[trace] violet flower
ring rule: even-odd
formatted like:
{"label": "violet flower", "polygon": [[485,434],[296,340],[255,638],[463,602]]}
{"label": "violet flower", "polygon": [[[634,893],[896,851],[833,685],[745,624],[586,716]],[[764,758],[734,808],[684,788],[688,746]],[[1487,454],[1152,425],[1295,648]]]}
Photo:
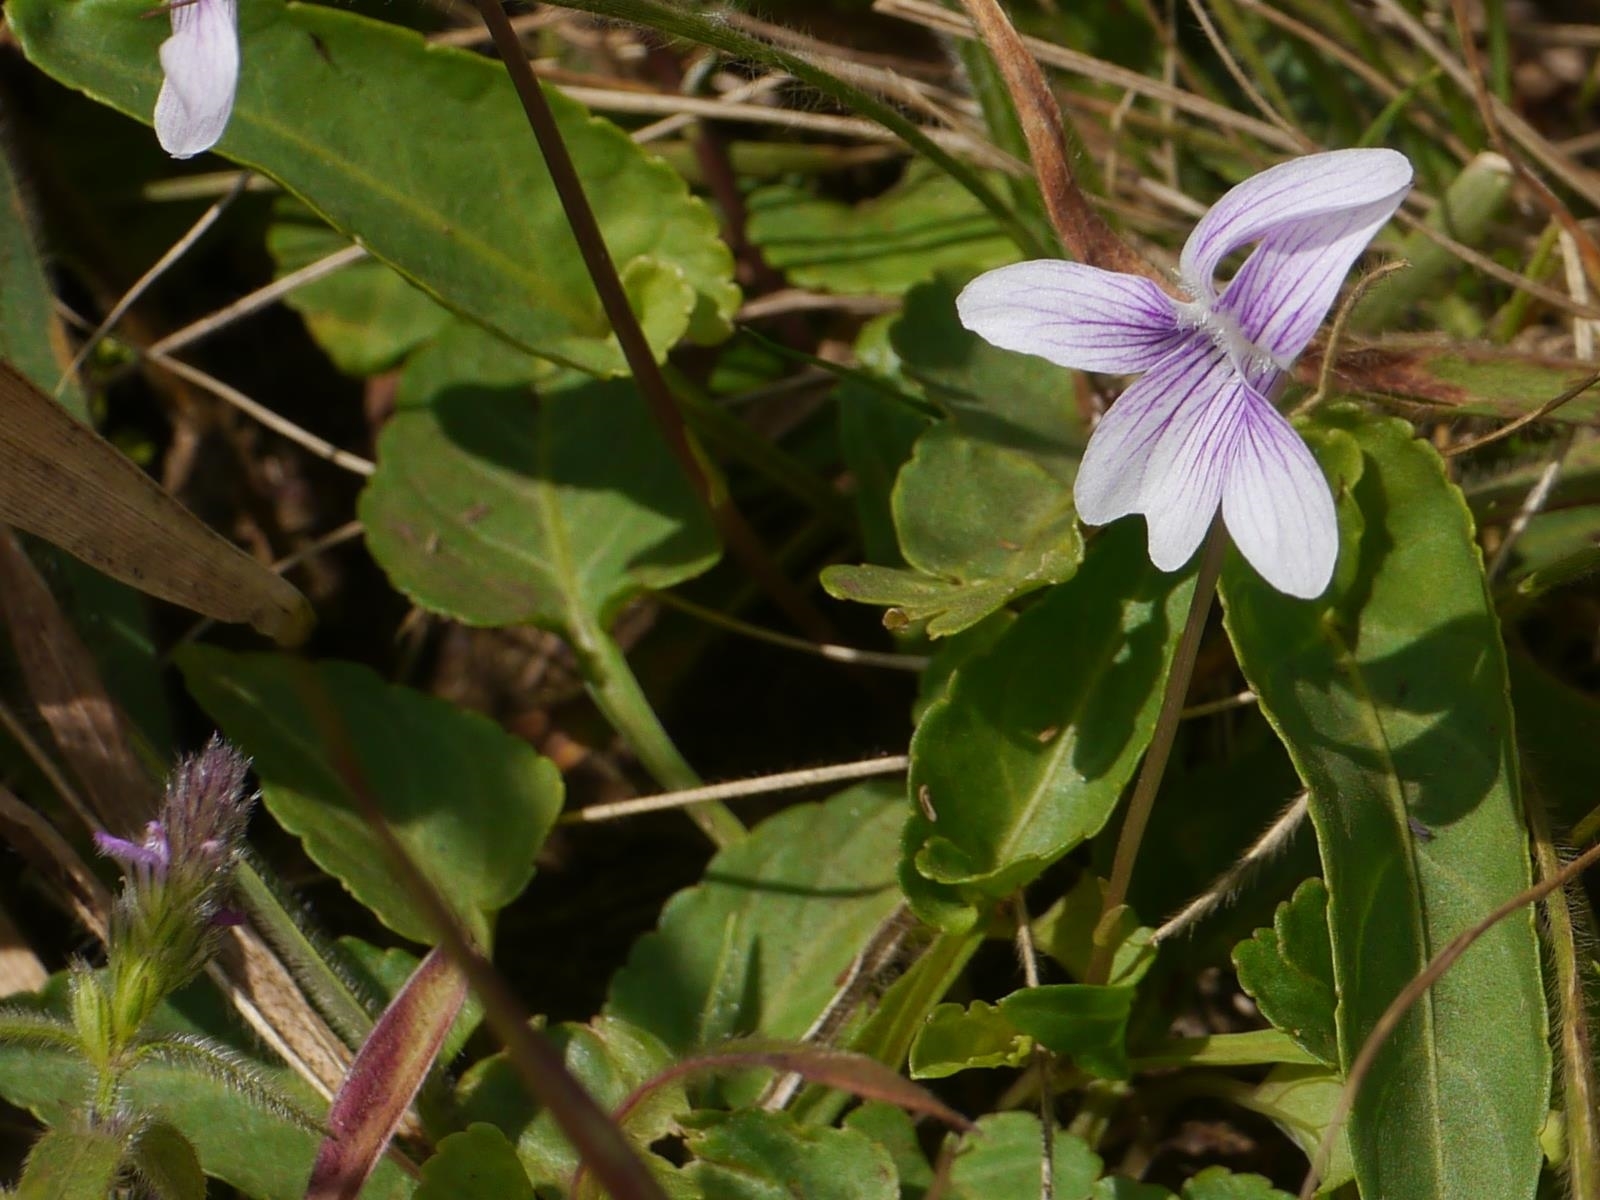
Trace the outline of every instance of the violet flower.
{"label": "violet flower", "polygon": [[188,158],[210,149],[222,136],[232,112],[240,62],[237,28],[237,0],[169,0],[172,35],[161,45],[159,53],[164,79],[154,113],[155,131],[162,147],[175,158]]}
{"label": "violet flower", "polygon": [[[1068,368],[1122,374],[1143,373],[1103,416],[1090,439],[1073,488],[1080,517],[1097,526],[1134,512],[1146,516],[1150,559],[1162,571],[1183,567],[1200,544],[1220,505],[1224,523],[1246,560],[1276,589],[1303,599],[1319,596],[1331,580],[1338,549],[1337,521],[1329,486],[1304,442],[1272,403],[1292,364],[1322,322],[1348,270],[1409,190],[1413,170],[1404,156],[1388,149],[1354,149],[1311,155],[1279,164],[1234,187],[1201,219],[1182,250],[1178,281],[1190,300],[1175,301],[1148,279],[1064,261],[1040,260],[999,268],[976,278],[957,299],[962,324],[999,347],[1036,355]],[[1219,293],[1215,273],[1226,256],[1254,242],[1259,245]]]}

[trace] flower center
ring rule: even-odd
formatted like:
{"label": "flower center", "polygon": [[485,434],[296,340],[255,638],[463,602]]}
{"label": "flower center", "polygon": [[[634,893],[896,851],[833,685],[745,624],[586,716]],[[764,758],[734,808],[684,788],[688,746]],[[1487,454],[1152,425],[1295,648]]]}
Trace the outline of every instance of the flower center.
{"label": "flower center", "polygon": [[1256,385],[1270,372],[1287,372],[1291,364],[1280,361],[1246,335],[1233,314],[1218,311],[1204,298],[1176,305],[1180,326],[1203,333],[1226,354],[1236,371]]}

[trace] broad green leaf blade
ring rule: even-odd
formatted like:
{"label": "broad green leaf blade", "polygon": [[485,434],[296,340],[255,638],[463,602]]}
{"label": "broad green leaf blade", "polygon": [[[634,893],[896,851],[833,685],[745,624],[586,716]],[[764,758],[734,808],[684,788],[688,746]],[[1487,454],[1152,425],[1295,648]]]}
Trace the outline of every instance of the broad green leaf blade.
{"label": "broad green leaf blade", "polygon": [[1046,1048],[1103,1078],[1127,1079],[1126,1029],[1135,993],[1131,986],[1100,986],[1080,984],[1056,984],[1021,989],[1001,999],[998,1007],[1004,1018]]}
{"label": "broad green leaf blade", "polygon": [[899,904],[892,863],[905,803],[893,788],[871,785],[849,789],[824,803],[795,806],[763,822],[749,836],[713,859],[702,883],[675,896],[664,909],[658,931],[641,938],[613,982],[605,1010],[653,1032],[678,1053],[743,1034],[798,1041],[838,988],[837,979],[873,931]]}
{"label": "broad green leaf blade", "polygon": [[131,1165],[157,1200],[205,1200],[206,1186],[204,1172],[193,1144],[170,1122],[156,1121],[143,1125],[132,1144]]}
{"label": "broad green leaf blade", "polygon": [[473,1123],[464,1130],[441,1139],[435,1154],[424,1163],[414,1200],[535,1200],[535,1191],[506,1136],[491,1124]]}
{"label": "broad green leaf blade", "polygon": [[783,183],[760,189],[750,195],[748,234],[770,263],[798,286],[840,293],[878,293],[898,295],[939,269],[958,268],[973,272],[1015,261],[1017,248],[980,204],[957,182],[925,165],[912,165],[903,179],[883,194],[851,207]]}
{"label": "broad green leaf blade", "polygon": [[1023,1066],[1030,1060],[1033,1050],[1033,1040],[1024,1035],[993,1005],[983,1001],[975,1001],[965,1007],[954,1003],[939,1004],[921,1027],[911,1048],[909,1069],[912,1077],[918,1079],[943,1078],[967,1069]]}
{"label": "broad green leaf blade", "polygon": [[[1309,1157],[1317,1153],[1337,1105],[1344,1082],[1336,1071],[1314,1065],[1285,1063],[1275,1066],[1261,1082],[1246,1090],[1231,1093],[1235,1102],[1274,1121]],[[1326,1167],[1317,1184],[1318,1194],[1329,1194],[1355,1178],[1347,1130],[1341,1128]]]}
{"label": "broad green leaf blade", "polygon": [[970,905],[1008,895],[1104,826],[1150,737],[1161,693],[1193,590],[1191,580],[1158,572],[1146,559],[1143,529],[1125,522],[1101,534],[1075,578],[1055,588],[1014,622],[990,648],[958,669],[946,695],[929,707],[912,741],[910,787],[920,806],[905,828],[902,881],[919,913],[951,929],[976,919]]}
{"label": "broad green leaf blade", "polygon": [[[1438,339],[1386,339],[1381,346],[1363,349],[1358,357],[1341,360],[1338,375],[1344,390],[1410,398],[1443,409],[1454,415],[1513,418],[1526,415],[1586,381],[1594,372],[1593,362],[1542,356],[1503,347],[1448,342]],[[1593,384],[1549,415],[1553,421],[1592,423],[1600,413],[1600,384]],[[1301,377],[1314,382],[1320,365],[1309,356],[1299,364]]]}
{"label": "broad green leaf blade", "polygon": [[901,1200],[920,1200],[934,1181],[934,1172],[920,1144],[916,1123],[908,1113],[892,1105],[878,1102],[867,1102],[851,1110],[844,1118],[844,1127],[865,1134],[887,1151],[893,1160],[899,1181]]}
{"label": "broad green leaf blade", "polygon": [[914,571],[871,566],[834,566],[824,571],[823,584],[838,598],[893,606],[906,622],[926,622],[929,637],[943,637],[969,628],[1021,595],[1072,576],[1083,550],[1070,488],[1027,455],[964,436],[948,422],[920,437],[911,459],[900,471],[891,501],[902,554]]}
{"label": "broad green leaf blade", "polygon": [[677,468],[631,384],[588,383],[538,396],[524,383],[538,366],[519,356],[490,357],[491,382],[481,383],[485,351],[495,355],[493,344],[475,331],[455,330],[408,365],[393,416],[380,435],[377,470],[358,507],[371,551],[399,588],[430,610],[478,625],[534,623],[571,635],[604,623],[618,605],[641,589],[666,587],[698,574],[715,562],[719,547],[709,518]]}
{"label": "broad green leaf blade", "polygon": [[[949,1194],[953,1200],[1037,1200],[1040,1194],[1043,1138],[1038,1117],[1027,1112],[1006,1112],[981,1117],[978,1131],[964,1138],[955,1154],[951,1170]],[[1083,1140],[1059,1129],[1054,1135],[1052,1180],[1054,1200],[1087,1200],[1101,1171],[1101,1161]]]}
{"label": "broad green leaf blade", "polygon": [[[502,1051],[476,1063],[462,1077],[457,1097],[463,1119],[490,1123],[515,1140],[515,1151],[532,1183],[538,1188],[564,1189],[579,1164],[578,1156],[550,1111],[542,1108],[530,1097],[517,1070]],[[574,1077],[606,1111],[615,1111],[634,1091],[670,1068],[675,1058],[657,1037],[618,1018],[600,1015],[587,1024],[564,1023],[549,1029],[547,1036]],[[656,1087],[647,1100],[632,1110],[621,1128],[642,1153],[652,1142],[673,1132],[691,1107],[681,1084]]]}
{"label": "broad green leaf blade", "polygon": [[[1384,1008],[1447,942],[1529,885],[1530,867],[1519,801],[1505,659],[1465,504],[1430,446],[1413,438],[1409,425],[1341,408],[1325,416],[1315,442],[1340,498],[1343,553],[1328,600],[1308,604],[1278,595],[1235,557],[1222,576],[1227,625],[1247,678],[1308,785],[1329,894],[1340,1063],[1346,1070]],[[1550,1071],[1545,1002],[1532,912],[1522,911],[1494,927],[1416,1004],[1388,1041],[1356,1101],[1349,1131],[1364,1195],[1459,1200],[1515,1200],[1533,1195],[1541,1169],[1538,1134],[1547,1112]]]}
{"label": "broad green leaf blade", "polygon": [[744,1109],[705,1130],[689,1133],[686,1143],[696,1159],[680,1172],[704,1196],[730,1200],[900,1200],[895,1169],[887,1151],[864,1134],[851,1130],[803,1126],[784,1114]]}
{"label": "broad green leaf blade", "polygon": [[18,1200],[109,1200],[118,1177],[125,1148],[124,1138],[104,1131],[72,1129],[64,1126],[48,1130],[32,1147],[19,1185]]}
{"label": "broad green leaf blade", "polygon": [[[452,314],[391,267],[366,258],[288,293],[283,302],[301,315],[313,337],[341,371],[354,376],[370,375],[395,366],[409,353],[436,336],[453,320]],[[277,204],[265,239],[279,278],[307,267],[351,246],[351,242],[297,202],[286,198]]]}
{"label": "broad green leaf blade", "polygon": [[[1085,872],[1069,892],[1032,922],[1035,944],[1081,981],[1087,976],[1103,914],[1106,885],[1098,876]],[[1113,947],[1112,963],[1105,982],[1115,985],[1135,985],[1154,963],[1157,950],[1150,927],[1140,925],[1136,914],[1128,906],[1121,906],[1099,938]]]}
{"label": "broad green leaf blade", "polygon": [[561,778],[553,764],[488,720],[423,694],[388,684],[365,667],[335,662],[313,664],[281,656],[235,654],[192,646],[178,660],[189,688],[234,743],[250,754],[263,786],[264,802],[281,824],[303,840],[308,854],[396,933],[429,944],[437,937],[426,911],[389,868],[387,854],[364,818],[338,765],[353,762],[400,842],[481,944],[487,946],[494,914],[521,892],[533,874],[533,860],[562,804]]}
{"label": "broad green leaf blade", "polygon": [[1204,1169],[1185,1182],[1181,1195],[1183,1200],[1291,1200],[1289,1194],[1272,1186],[1269,1180],[1259,1175],[1249,1174],[1235,1174],[1220,1166],[1212,1166]]}
{"label": "broad green leaf blade", "polygon": [[[621,374],[625,368],[509,81],[499,63],[460,49],[427,46],[417,33],[322,5],[253,0],[238,9],[243,69],[233,115],[218,152],[275,178],[330,222],[449,307],[527,350],[600,374]],[[721,335],[738,300],[730,254],[718,236],[714,217],[667,165],[650,159],[619,130],[552,90],[547,96],[590,196],[613,257],[630,288],[652,346],[660,354],[687,333],[704,339]],[[160,76],[156,49],[167,33],[164,22],[145,20],[146,0],[24,0],[6,13],[30,60],[62,82],[143,121],[150,121]]]}
{"label": "broad green leaf blade", "polygon": [[1271,929],[1258,929],[1252,938],[1234,948],[1233,959],[1241,988],[1254,999],[1263,1016],[1324,1063],[1332,1065],[1338,1061],[1334,1018],[1336,999],[1327,911],[1327,889],[1320,879],[1305,880],[1290,900],[1278,906]]}

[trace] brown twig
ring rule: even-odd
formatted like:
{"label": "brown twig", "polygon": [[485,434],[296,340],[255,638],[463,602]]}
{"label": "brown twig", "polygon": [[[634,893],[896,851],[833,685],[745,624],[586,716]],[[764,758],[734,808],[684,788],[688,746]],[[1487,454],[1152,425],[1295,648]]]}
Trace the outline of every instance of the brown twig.
{"label": "brown twig", "polygon": [[725,546],[788,617],[802,630],[817,640],[834,641],[830,624],[778,569],[719,482],[713,480],[701,455],[692,443],[680,407],[664,377],[631,306],[580,179],[527,54],[500,0],[474,0],[499,52],[521,102],[590,275],[637,386],[675,460],[713,519]]}

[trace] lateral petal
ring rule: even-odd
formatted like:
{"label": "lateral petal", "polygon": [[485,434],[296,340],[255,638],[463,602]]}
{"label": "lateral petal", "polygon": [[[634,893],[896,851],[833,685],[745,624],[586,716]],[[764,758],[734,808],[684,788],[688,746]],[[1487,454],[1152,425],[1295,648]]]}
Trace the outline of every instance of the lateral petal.
{"label": "lateral petal", "polygon": [[1242,555],[1270,585],[1289,595],[1310,600],[1324,593],[1333,575],[1339,548],[1337,517],[1329,484],[1304,441],[1283,416],[1258,394],[1247,391],[1239,407],[1238,436],[1221,495],[1224,521]]}
{"label": "lateral petal", "polygon": [[[1229,190],[1202,218],[1186,243],[1180,259],[1180,278],[1196,300],[1208,303],[1216,298],[1215,272],[1222,260],[1235,250],[1291,226],[1321,227],[1330,215],[1389,206],[1386,215],[1372,226],[1373,233],[1399,204],[1411,185],[1412,169],[1408,160],[1396,151],[1381,148],[1336,150],[1288,160],[1256,175]],[[1370,213],[1361,221],[1362,228],[1373,219]]]}
{"label": "lateral petal", "polygon": [[173,33],[158,50],[165,78],[155,107],[154,124],[160,145],[175,158],[189,158],[211,148],[222,137],[233,107],[240,62],[236,17],[236,0],[175,0],[169,8]]}
{"label": "lateral petal", "polygon": [[1202,334],[1193,334],[1126,391],[1101,420],[1092,435],[1075,482],[1074,493],[1079,514],[1087,523],[1102,524],[1136,511],[1147,516],[1151,560],[1164,571],[1182,567],[1200,543],[1218,506],[1232,436],[1231,397],[1243,384],[1223,350]]}
{"label": "lateral petal", "polygon": [[1060,260],[1036,260],[994,269],[977,277],[960,293],[955,304],[962,324],[997,347],[1038,356],[1067,368],[1121,374],[1148,370],[1170,351],[1179,336],[1177,312],[1171,299],[1150,280]]}

